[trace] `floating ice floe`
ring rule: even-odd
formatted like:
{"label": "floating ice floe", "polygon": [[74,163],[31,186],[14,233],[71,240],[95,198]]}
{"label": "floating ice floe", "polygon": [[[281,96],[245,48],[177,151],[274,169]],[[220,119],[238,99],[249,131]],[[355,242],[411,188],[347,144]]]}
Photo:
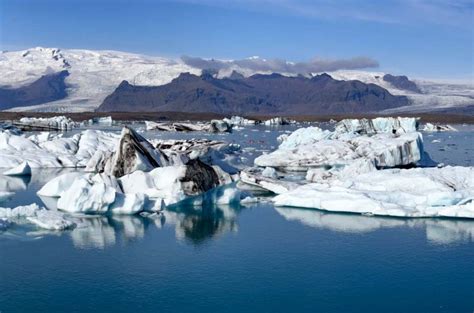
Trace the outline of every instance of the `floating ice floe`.
{"label": "floating ice floe", "polygon": [[106,116],[108,117],[96,117],[92,119],[92,121],[95,125],[96,124],[111,126],[113,124],[113,120],[111,116]]}
{"label": "floating ice floe", "polygon": [[55,116],[50,118],[41,118],[25,117],[20,119],[16,126],[21,128],[25,128],[29,130],[31,129],[36,130],[34,129],[53,130],[57,130],[64,131],[71,130],[78,125],[71,119],[64,116]]}
{"label": "floating ice floe", "polygon": [[145,121],[146,126],[146,130],[172,131],[181,132],[195,132],[195,131],[216,133],[223,132],[230,132],[233,126],[224,120],[213,120],[209,123],[186,123],[182,122],[166,123],[161,123],[150,121]]}
{"label": "floating ice floe", "polygon": [[247,119],[243,117],[237,116],[233,116],[230,118],[224,118],[223,120],[229,124],[235,126],[249,126],[259,124],[259,121]]}
{"label": "floating ice floe", "polygon": [[395,118],[391,117],[378,117],[380,118],[368,119],[345,119],[336,124],[335,131],[338,133],[355,133],[362,134],[391,133],[402,133],[417,132],[419,124],[419,119],[415,118],[407,118],[399,117]]}
{"label": "floating ice floe", "polygon": [[13,208],[0,208],[0,218],[12,219],[13,218],[27,217],[34,216],[39,209],[40,211],[40,207],[36,204],[30,204],[32,205],[20,206]]}
{"label": "floating ice floe", "polygon": [[294,124],[297,122],[283,117],[275,117],[264,121],[263,120],[263,124],[267,126],[278,126],[285,125]]}
{"label": "floating ice floe", "polygon": [[77,224],[72,220],[68,219],[63,213],[55,211],[51,211],[40,207],[35,203],[29,205],[12,208],[0,208],[0,223],[3,223],[5,229],[12,224],[12,220],[16,223],[31,223],[43,229],[54,230],[65,230],[74,228]]}
{"label": "floating ice floe", "polygon": [[32,216],[27,217],[27,220],[32,223],[43,229],[52,230],[62,231],[63,230],[72,229],[76,227],[76,223],[71,220],[66,218],[63,213],[44,209],[34,212],[36,213]]}
{"label": "floating ice floe", "polygon": [[449,125],[442,125],[438,124],[426,123],[423,128],[422,130],[426,132],[435,132],[452,131],[457,131],[457,129]]}
{"label": "floating ice floe", "polygon": [[3,175],[10,176],[30,176],[31,174],[31,169],[28,163],[29,162],[24,162],[22,163],[16,167],[11,169],[4,172]]}
{"label": "floating ice floe", "polygon": [[310,208],[336,212],[349,212],[373,215],[381,215],[403,217],[445,217],[474,218],[474,167],[445,167],[439,168],[393,169],[373,171],[350,178],[328,182],[308,184],[298,187],[293,190],[279,195],[274,198],[275,206],[286,206]]}

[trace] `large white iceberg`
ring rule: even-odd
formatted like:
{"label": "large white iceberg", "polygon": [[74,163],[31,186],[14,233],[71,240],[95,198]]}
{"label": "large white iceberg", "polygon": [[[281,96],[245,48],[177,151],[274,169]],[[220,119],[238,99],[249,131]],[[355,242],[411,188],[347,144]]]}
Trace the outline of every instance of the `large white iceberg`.
{"label": "large white iceberg", "polygon": [[[294,145],[294,141],[291,135],[282,144],[279,149],[273,152],[259,156],[255,160],[255,165],[263,167],[272,167],[289,170],[302,171],[316,167],[324,167],[343,166],[360,159],[366,159],[373,160],[378,168],[393,167],[414,164],[420,161],[423,155],[423,144],[421,134],[416,133],[408,133],[397,136],[391,134],[383,133],[370,136],[349,136],[336,139],[299,139],[300,144]],[[324,137],[324,130],[317,133],[319,138]]]}
{"label": "large white iceberg", "polygon": [[208,201],[216,203],[240,201],[236,197],[241,195],[237,189],[234,193],[218,187],[233,183],[233,178],[216,166],[209,166],[198,159],[188,161],[187,165],[158,167],[149,172],[138,170],[119,178],[104,173],[100,174],[85,174],[79,175],[69,173],[53,179],[38,191],[39,196],[58,197],[57,206],[59,210],[76,213],[96,213],[133,214],[145,211],[154,211],[162,209],[162,204],[171,205],[185,201],[195,205]]}
{"label": "large white iceberg", "polygon": [[254,162],[256,166],[267,167],[273,167],[278,169],[298,171],[305,171],[312,168],[329,168],[346,166],[356,161],[369,160],[374,163],[377,168],[386,168],[413,165],[427,158],[423,149],[423,142],[422,135],[416,132],[417,126],[417,118],[377,118],[370,120],[343,120],[336,125],[336,130],[332,132],[316,127],[301,128],[289,135],[279,138],[282,142],[276,151],[257,157]]}
{"label": "large white iceberg", "polygon": [[351,212],[372,215],[381,215],[403,217],[451,217],[474,218],[474,167],[445,167],[438,168],[393,169],[374,171],[342,180],[335,180],[330,182],[306,184],[286,193],[280,194],[273,199],[276,206],[287,206],[309,208],[338,212]]}

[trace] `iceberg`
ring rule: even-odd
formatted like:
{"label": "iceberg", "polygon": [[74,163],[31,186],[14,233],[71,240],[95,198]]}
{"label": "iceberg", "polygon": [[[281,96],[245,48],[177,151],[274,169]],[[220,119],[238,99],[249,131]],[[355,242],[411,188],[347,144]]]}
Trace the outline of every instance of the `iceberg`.
{"label": "iceberg", "polygon": [[150,121],[145,121],[146,130],[170,131],[183,132],[209,132],[213,133],[226,132],[232,132],[232,124],[225,120],[213,120],[209,123],[186,123],[182,122],[166,123],[161,123]]}
{"label": "iceberg", "polygon": [[233,116],[230,118],[224,118],[223,120],[229,124],[235,126],[246,126],[259,124],[259,121],[247,119],[243,117],[237,116]]}
{"label": "iceberg", "polygon": [[301,128],[288,135],[283,135],[278,138],[281,143],[276,151],[261,155],[254,160],[255,166],[266,167],[273,167],[278,170],[291,171],[306,171],[313,168],[328,169],[347,166],[354,162],[362,162],[359,160],[368,160],[374,163],[377,168],[387,168],[408,166],[430,161],[429,156],[424,152],[422,135],[416,131],[419,119],[411,118],[376,118],[371,120],[364,119],[358,120],[343,120],[338,123],[333,132],[316,127]]}
{"label": "iceberg", "polygon": [[16,167],[11,169],[4,172],[3,175],[10,176],[31,176],[31,169],[28,163],[28,162],[25,161]]}
{"label": "iceberg", "polygon": [[119,136],[115,134],[94,130],[87,130],[67,138],[46,132],[28,137],[21,135],[16,135],[8,131],[0,131],[0,167],[5,168],[13,168],[18,166],[25,162],[32,168],[51,168],[74,167],[85,167],[90,158],[98,151],[113,151]]}
{"label": "iceberg", "polygon": [[[408,133],[397,136],[390,134],[383,133],[370,136],[345,136],[335,139],[323,139],[317,140],[311,139],[299,139],[300,144],[295,145],[291,134],[280,146],[276,151],[257,157],[254,162],[257,166],[297,171],[305,171],[310,168],[319,167],[326,167],[343,166],[360,159],[366,159],[373,160],[378,168],[393,167],[411,165],[421,161],[423,154],[423,143],[421,134],[417,133]],[[316,138],[321,138],[324,132],[318,130]]]}
{"label": "iceberg", "polygon": [[70,172],[72,173],[67,173],[56,177],[51,180],[41,188],[39,190],[37,193],[38,195],[46,197],[60,197],[63,192],[70,187],[72,182],[78,177],[83,175],[79,172]]}
{"label": "iceberg", "polygon": [[101,176],[98,174],[94,176],[90,175],[85,175],[81,177],[77,177],[74,181],[70,182],[68,188],[61,193],[57,203],[57,209],[74,213],[106,213],[108,210],[110,205],[115,202],[116,191],[114,187],[101,180]]}
{"label": "iceberg", "polygon": [[452,131],[457,131],[457,129],[449,125],[442,125],[438,124],[426,123],[423,128],[422,130],[426,132],[435,132]]}
{"label": "iceberg", "polygon": [[346,179],[320,183],[313,183],[304,185],[275,197],[274,202],[276,206],[286,206],[318,209],[335,212],[348,212],[375,215],[403,217],[445,217],[474,218],[474,167],[448,167],[441,168],[390,169],[374,171]]}
{"label": "iceberg", "polygon": [[337,123],[335,127],[335,133],[355,133],[362,134],[391,133],[404,133],[415,132],[418,130],[419,122],[419,118],[407,118],[399,117],[395,118],[391,117],[378,117],[380,118],[368,119],[345,119]]}
{"label": "iceberg", "polygon": [[264,121],[263,124],[267,126],[277,126],[294,124],[297,122],[283,117],[275,117]]}
{"label": "iceberg", "polygon": [[92,118],[92,122],[96,124],[107,125],[107,126],[111,126],[113,122],[113,120],[111,116],[106,116],[108,117],[96,117]]}
{"label": "iceberg", "polygon": [[24,117],[20,119],[16,126],[21,128],[34,129],[44,129],[59,130],[64,131],[71,130],[78,125],[71,119],[64,116],[55,116],[50,118],[44,118]]}
{"label": "iceberg", "polygon": [[[128,127],[124,127],[122,130],[121,136],[110,159],[105,162],[104,172],[119,177],[137,170],[149,171],[156,167],[158,167],[168,164],[168,157],[153,147],[151,143],[132,129]],[[90,163],[87,165],[91,166]]]}
{"label": "iceberg", "polygon": [[4,218],[8,219],[26,217],[34,216],[39,209],[40,211],[40,208],[36,203],[24,206],[20,206],[13,208],[0,208],[0,218]]}
{"label": "iceberg", "polygon": [[214,203],[233,202],[240,193],[228,191],[221,193],[212,189],[233,183],[233,178],[217,166],[210,166],[197,159],[189,161],[186,165],[158,167],[149,172],[136,170],[119,178],[105,173],[97,174],[84,174],[68,173],[53,179],[47,183],[38,191],[38,196],[57,197],[57,209],[73,213],[89,213],[134,214],[146,211],[162,210],[162,202],[166,205],[172,205],[186,200],[196,205],[209,200]]}

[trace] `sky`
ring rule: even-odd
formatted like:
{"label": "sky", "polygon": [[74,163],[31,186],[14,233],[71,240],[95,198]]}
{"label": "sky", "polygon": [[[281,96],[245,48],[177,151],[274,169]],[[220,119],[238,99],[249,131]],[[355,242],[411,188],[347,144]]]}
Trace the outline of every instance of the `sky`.
{"label": "sky", "polygon": [[418,78],[461,79],[474,80],[474,0],[338,0],[172,0],[164,1],[138,0],[132,1],[118,0],[0,0],[0,50],[19,50],[39,46],[47,47],[114,50],[177,58],[184,57],[195,62],[201,58],[229,59],[240,60],[253,56],[259,56],[267,59],[288,60],[303,66],[318,64],[345,64],[357,68],[403,74]]}

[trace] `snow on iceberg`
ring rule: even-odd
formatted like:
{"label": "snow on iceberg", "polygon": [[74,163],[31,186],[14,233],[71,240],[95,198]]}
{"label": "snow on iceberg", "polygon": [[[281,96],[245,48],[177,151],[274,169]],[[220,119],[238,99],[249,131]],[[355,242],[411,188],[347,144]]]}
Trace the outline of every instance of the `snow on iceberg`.
{"label": "snow on iceberg", "polygon": [[391,169],[374,171],[351,178],[331,182],[307,184],[275,197],[274,202],[276,206],[288,206],[319,209],[336,212],[349,212],[373,215],[381,215],[403,217],[447,217],[474,218],[474,167],[445,167],[443,168]]}

